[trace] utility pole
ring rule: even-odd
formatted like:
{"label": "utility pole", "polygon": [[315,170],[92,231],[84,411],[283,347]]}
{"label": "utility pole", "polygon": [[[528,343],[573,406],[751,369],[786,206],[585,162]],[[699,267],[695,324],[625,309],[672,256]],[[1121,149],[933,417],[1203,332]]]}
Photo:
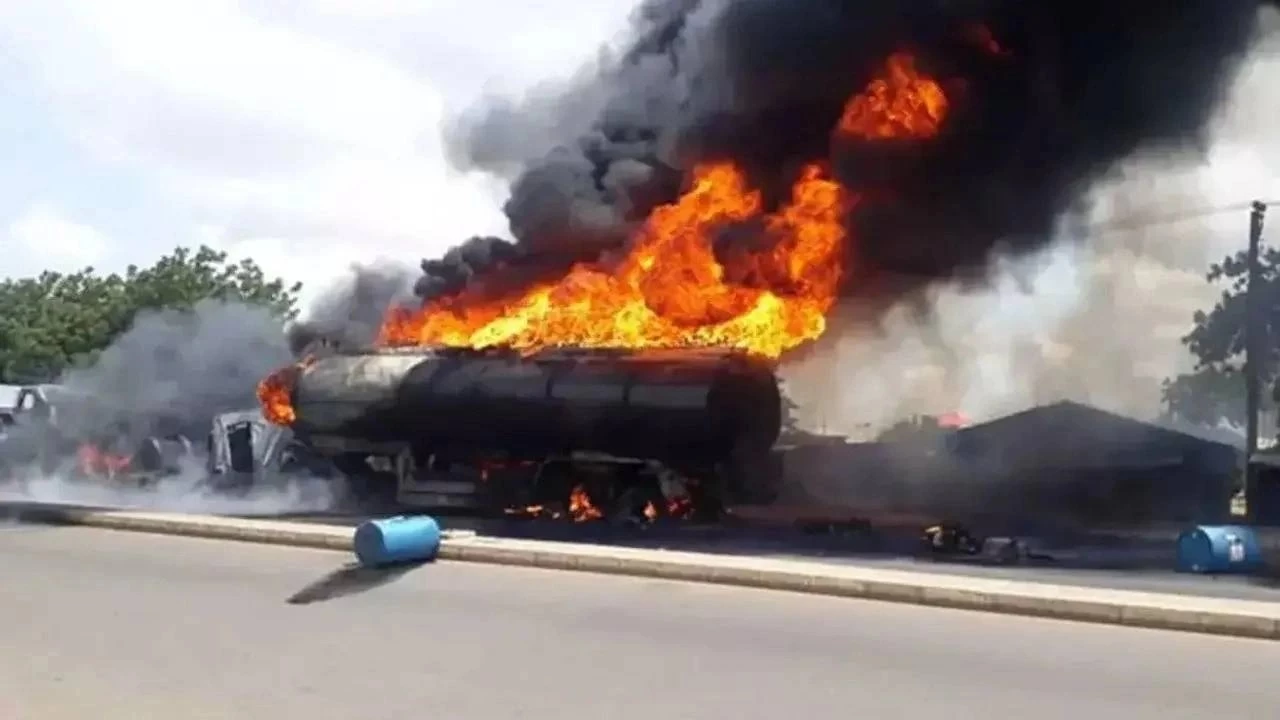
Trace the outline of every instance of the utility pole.
{"label": "utility pole", "polygon": [[[1246,443],[1246,503],[1250,492],[1256,486],[1252,461],[1257,448],[1258,438],[1261,374],[1267,349],[1260,347],[1263,334],[1259,280],[1260,273],[1259,258],[1262,232],[1267,205],[1260,201],[1254,201],[1251,209],[1246,293],[1245,300],[1245,366],[1247,414]],[[1255,513],[1249,511],[1251,519]]]}

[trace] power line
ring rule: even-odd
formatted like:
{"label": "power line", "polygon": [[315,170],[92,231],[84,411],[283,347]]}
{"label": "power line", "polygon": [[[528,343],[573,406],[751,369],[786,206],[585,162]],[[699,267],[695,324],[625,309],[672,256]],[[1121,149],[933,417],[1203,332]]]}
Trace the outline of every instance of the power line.
{"label": "power line", "polygon": [[[1086,236],[1119,232],[1141,230],[1153,227],[1168,225],[1220,215],[1248,212],[1252,209],[1254,200],[1222,206],[1170,213],[1141,219],[1110,221],[1085,225],[1079,228],[1079,234]],[[1267,204],[1278,204],[1274,201],[1262,201]]]}

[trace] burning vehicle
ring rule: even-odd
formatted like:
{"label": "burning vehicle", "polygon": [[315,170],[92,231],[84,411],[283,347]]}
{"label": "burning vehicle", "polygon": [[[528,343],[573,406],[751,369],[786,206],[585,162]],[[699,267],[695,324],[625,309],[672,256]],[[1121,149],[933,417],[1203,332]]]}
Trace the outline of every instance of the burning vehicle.
{"label": "burning vehicle", "polygon": [[773,468],[770,451],[781,430],[781,398],[770,364],[740,353],[720,350],[547,350],[527,355],[505,350],[408,349],[337,353],[311,359],[264,382],[266,416],[287,426],[304,451],[327,459],[367,494],[431,507],[523,508],[530,514],[559,513],[586,520],[611,512],[654,516],[716,506],[726,501],[769,501],[776,492],[779,475]]}
{"label": "burning vehicle", "polygon": [[[422,265],[415,304],[390,307],[370,349],[306,353],[262,381],[257,392],[266,420],[291,430],[304,449],[328,459],[367,492],[440,507],[508,505],[516,512],[594,518],[638,506],[645,517],[683,507],[771,499],[779,482],[771,459],[780,413],[775,367],[822,341],[846,307],[874,329],[875,310],[918,300],[935,282],[984,282],[994,258],[1043,250],[1094,182],[1139,150],[1195,146],[1258,25],[1256,0],[1106,3],[1089,0],[823,3],[811,0],[705,3],[694,0],[646,0],[634,17],[634,43],[565,92],[563,104],[541,95],[526,108],[497,107],[449,139],[473,169],[515,174],[505,208],[514,241],[477,237]],[[553,128],[579,135],[555,138],[545,154],[514,138],[540,138]],[[598,99],[598,117],[580,115]]]}
{"label": "burning vehicle", "polygon": [[214,417],[205,448],[205,467],[211,487],[219,491],[235,493],[249,490],[278,478],[292,476],[315,478],[330,478],[334,473],[334,464],[325,457],[309,451],[297,438],[291,429],[267,421],[259,409],[223,413]]}
{"label": "burning vehicle", "polygon": [[[773,364],[785,352],[821,336],[842,276],[845,231],[843,219],[855,200],[817,163],[803,168],[784,206],[765,214],[762,194],[747,187],[746,173],[729,162],[699,166],[687,194],[652,213],[619,264],[577,263],[563,277],[493,298],[474,286],[424,302],[420,308],[394,307],[385,318],[375,352],[312,355],[269,376],[258,389],[265,417],[292,430],[309,450],[332,459],[342,473],[371,492],[431,506],[489,506],[503,504],[583,518],[601,516],[600,505],[635,508],[645,517],[692,508],[714,513],[726,502],[769,502],[782,479],[771,450],[781,431],[782,402]],[[873,93],[852,102],[837,132],[930,134],[946,106],[917,100],[942,91],[931,80],[915,77],[907,59],[898,59],[900,103]],[[774,242],[722,265],[712,240],[726,225],[758,222]],[[888,114],[905,112],[921,121],[902,123]]]}
{"label": "burning vehicle", "polygon": [[64,472],[73,479],[129,483],[144,486],[182,472],[184,464],[192,454],[191,444],[183,433],[136,437],[117,425],[94,422],[102,410],[94,396],[57,385],[24,386],[18,390],[0,449],[0,477],[9,476],[24,468],[35,468],[46,474]]}

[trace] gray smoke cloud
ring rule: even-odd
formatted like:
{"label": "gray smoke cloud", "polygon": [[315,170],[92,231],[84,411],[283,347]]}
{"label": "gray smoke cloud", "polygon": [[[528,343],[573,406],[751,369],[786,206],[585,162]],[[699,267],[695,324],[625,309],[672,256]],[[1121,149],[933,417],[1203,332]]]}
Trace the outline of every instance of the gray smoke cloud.
{"label": "gray smoke cloud", "polygon": [[[505,209],[515,241],[512,254],[567,264],[622,245],[655,204],[673,199],[691,165],[706,160],[734,160],[771,199],[786,191],[799,164],[825,158],[846,187],[872,195],[847,222],[857,245],[845,293],[875,302],[894,301],[932,284],[990,279],[996,257],[1038,256],[1052,243],[1057,218],[1086,204],[1088,190],[1136,152],[1200,152],[1206,147],[1206,126],[1232,73],[1258,31],[1258,0],[1140,0],[1120,4],[1089,0],[967,0],[963,2],[886,0],[836,4],[813,0],[642,0],[632,15],[628,36],[568,79],[544,84],[520,98],[491,98],[457,120],[445,135],[457,166],[488,171],[512,181]],[[862,89],[889,53],[907,48],[949,87],[954,111],[940,134],[926,143],[891,148],[831,141],[831,128],[847,98]],[[424,268],[423,299],[454,290],[454,283],[439,281],[449,258]],[[891,294],[868,297],[866,277],[887,273],[900,277]],[[469,273],[498,286],[502,271],[476,272]],[[516,274],[505,279],[512,286],[529,277]],[[994,38],[1000,49],[992,51],[982,38]]]}
{"label": "gray smoke cloud", "polygon": [[519,100],[494,96],[455,120],[445,135],[454,162],[459,168],[484,170],[515,181],[506,209],[516,237],[534,242],[571,243],[574,238],[556,239],[541,230],[586,229],[604,233],[596,239],[612,239],[632,208],[627,195],[666,169],[679,167],[673,131],[694,112],[711,110],[717,97],[692,84],[714,67],[718,44],[711,38],[715,22],[728,3],[696,0],[646,0],[632,12],[628,41],[623,47],[602,47],[595,61],[584,66],[568,79],[545,82]]}
{"label": "gray smoke cloud", "polygon": [[[53,400],[62,400],[56,420],[60,430],[72,438],[93,440],[105,438],[130,453],[148,437],[186,436],[196,453],[180,460],[179,472],[148,488],[128,487],[126,481],[108,485],[68,479],[64,471],[30,466],[18,468],[16,484],[0,489],[0,500],[23,500],[194,512],[259,514],[329,509],[341,498],[341,488],[328,481],[306,478],[264,485],[236,498],[220,495],[206,483],[207,475],[201,455],[214,415],[257,407],[255,388],[263,376],[291,360],[292,355],[282,323],[263,307],[211,299],[199,302],[188,311],[171,310],[140,313],[129,329],[122,334],[89,365],[69,371],[61,380]],[[21,457],[44,437],[35,426],[22,423],[5,442],[6,457]]]}
{"label": "gray smoke cloud", "polygon": [[255,384],[272,370],[289,361],[291,357],[281,322],[263,307],[210,299],[201,301],[190,310],[146,311],[89,366],[69,371],[59,383],[75,394],[93,398],[94,413],[81,418],[66,418],[67,423],[90,422],[103,429],[119,425],[125,433],[139,440],[148,435],[167,435],[177,433],[199,438],[208,431],[212,415],[256,406]]}
{"label": "gray smoke cloud", "polygon": [[1015,259],[996,254],[985,288],[939,282],[907,302],[897,303],[874,324],[839,326],[831,339],[782,370],[804,427],[869,440],[905,416],[960,411],[979,421],[1068,398],[1139,418],[1154,419],[1160,412],[1160,381],[1193,368],[1194,359],[1179,340],[1191,328],[1193,312],[1210,308],[1222,289],[1204,280],[1208,265],[1246,246],[1249,200],[1280,200],[1280,132],[1270,120],[1280,109],[1280,13],[1264,10],[1262,26],[1267,31],[1231,83],[1229,95],[1212,125],[1208,155],[1142,155],[1130,158],[1089,192],[1084,212],[1060,220],[1053,244],[1040,253]]}
{"label": "gray smoke cloud", "polygon": [[356,265],[322,292],[300,321],[291,325],[288,331],[288,348],[295,355],[302,354],[309,347],[320,340],[346,347],[361,347],[373,343],[388,309],[393,306],[413,299],[413,285],[418,276],[411,268],[388,261],[365,265]]}
{"label": "gray smoke cloud", "polygon": [[[831,112],[824,95],[848,96],[851,69],[911,37],[927,52],[961,53],[944,41],[946,23],[966,18],[987,22],[1014,50],[1005,60],[1027,72],[974,69],[979,86],[989,82],[988,131],[973,127],[942,142],[972,163],[944,164],[919,185],[908,181],[903,193],[929,186],[931,197],[954,197],[932,214],[926,199],[908,214],[931,217],[931,232],[918,233],[911,218],[858,237],[871,262],[902,280],[848,291],[858,299],[840,308],[823,343],[791,360],[783,371],[804,427],[871,437],[905,416],[960,410],[977,421],[1060,399],[1074,399],[1144,418],[1159,412],[1160,380],[1190,368],[1192,359],[1180,342],[1194,311],[1211,305],[1218,289],[1203,282],[1207,265],[1242,246],[1246,211],[1237,208],[1276,175],[1242,170],[1241,155],[1263,168],[1280,168],[1273,118],[1280,111],[1276,67],[1276,11],[1250,2],[1102,3],[905,3],[882,0],[847,7],[766,0],[647,0],[634,12],[630,38],[564,81],[547,83],[519,99],[491,99],[457,121],[448,134],[456,164],[511,178],[511,198],[505,207],[520,251],[550,254],[575,245],[598,249],[625,237],[648,199],[670,193],[680,180],[665,171],[706,155],[744,160],[786,159],[815,138],[825,152]],[[962,247],[954,261],[979,265],[975,276],[919,263],[920,258]],[[424,297],[457,289],[457,284],[437,280],[448,262],[424,268]],[[1169,222],[1170,214],[1235,206],[1238,210]],[[1031,156],[1040,159],[1029,176],[1003,174]],[[1052,148],[1025,137],[1029,127],[1062,141]],[[1092,69],[1115,62],[1104,83]],[[859,61],[831,67],[824,61],[845,56]]]}
{"label": "gray smoke cloud", "polygon": [[[1280,132],[1272,120],[1280,111],[1280,11],[1262,10],[1263,34],[1235,78],[1211,128],[1208,155],[1143,155],[1131,158],[1088,192],[1086,209],[1078,216],[1061,219],[1052,245],[1032,257],[995,256],[985,287],[941,282],[868,324],[837,325],[833,337],[783,368],[784,383],[797,408],[796,421],[802,428],[870,441],[905,417],[961,411],[977,422],[1060,400],[1074,400],[1138,418],[1155,419],[1161,412],[1160,381],[1193,368],[1195,360],[1179,340],[1192,327],[1192,313],[1211,307],[1223,288],[1205,282],[1207,265],[1244,248],[1247,236],[1247,203],[1254,199],[1280,201]],[[868,507],[879,505],[961,513],[986,509],[984,492],[972,485],[922,487],[936,460],[919,447],[883,447],[871,462],[893,466],[892,482],[882,487],[827,466],[820,452],[800,453],[796,462],[808,470],[793,475],[785,493],[788,500]],[[1277,431],[1264,413],[1262,436]],[[1008,494],[1011,488],[993,488],[996,497]],[[1272,228],[1263,241],[1278,237]]]}

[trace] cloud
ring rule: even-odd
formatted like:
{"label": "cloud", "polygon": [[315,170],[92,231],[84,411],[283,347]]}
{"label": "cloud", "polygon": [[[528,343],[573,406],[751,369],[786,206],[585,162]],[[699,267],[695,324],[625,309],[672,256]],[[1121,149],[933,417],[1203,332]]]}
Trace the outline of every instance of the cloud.
{"label": "cloud", "polygon": [[69,219],[51,205],[39,204],[31,207],[11,223],[0,240],[0,249],[5,255],[3,276],[19,276],[33,274],[45,269],[67,272],[74,271],[99,262],[107,255],[111,240],[95,228]]}
{"label": "cloud", "polygon": [[[131,227],[107,228],[107,235],[135,244],[133,254],[107,244],[99,257],[106,263],[138,262],[136,242],[152,242],[156,256],[177,244],[212,238],[225,250],[257,256],[269,270],[316,285],[342,274],[352,260],[382,256],[413,264],[474,234],[506,234],[506,221],[500,210],[505,188],[495,179],[451,170],[441,146],[441,128],[449,112],[497,81],[506,90],[516,90],[549,74],[570,73],[624,18],[629,1],[612,0],[585,12],[574,1],[558,0],[500,14],[476,3],[379,1],[370,3],[117,0],[51,0],[39,3],[4,3],[0,10],[0,46],[36,89],[37,106],[83,159],[145,189],[147,207],[133,208]],[[82,208],[103,202],[68,184],[61,206]],[[147,214],[176,219],[171,227],[148,227]],[[22,174],[21,166],[0,172]]]}

